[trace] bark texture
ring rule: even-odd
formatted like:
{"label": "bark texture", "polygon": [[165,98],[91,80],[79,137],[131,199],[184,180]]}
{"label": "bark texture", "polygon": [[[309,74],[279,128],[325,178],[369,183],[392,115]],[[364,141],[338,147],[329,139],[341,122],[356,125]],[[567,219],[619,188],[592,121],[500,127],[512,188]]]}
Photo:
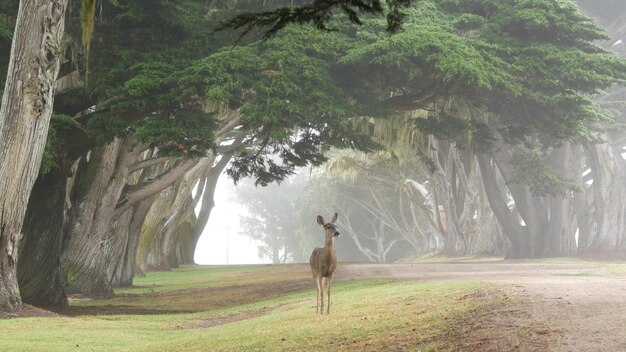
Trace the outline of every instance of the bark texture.
{"label": "bark texture", "polygon": [[[140,243],[137,258],[137,265],[140,275],[150,270],[168,270],[176,267],[183,262],[183,257],[193,256],[193,252],[184,254],[181,247],[179,249],[180,239],[190,241],[189,212],[193,211],[192,204],[191,191],[196,184],[211,168],[214,158],[210,157],[203,159],[178,182],[160,193],[146,217],[142,230]],[[187,248],[195,251],[195,249]]]}
{"label": "bark texture", "polygon": [[108,279],[106,271],[115,243],[110,236],[115,221],[111,216],[115,210],[117,202],[126,183],[127,172],[124,171],[139,154],[139,149],[132,150],[125,140],[117,139],[111,143],[103,147],[93,149],[88,156],[82,158],[79,168],[74,193],[73,202],[68,221],[66,242],[62,258],[62,266],[64,278],[69,293],[77,292],[94,295],[106,295],[112,293],[111,283]]}
{"label": "bark texture", "polygon": [[62,268],[68,291],[92,295],[110,295],[114,284],[128,284],[132,277],[128,269],[134,261],[134,253],[129,253],[136,245],[136,233],[129,232],[139,228],[150,204],[142,204],[176,181],[199,161],[193,159],[175,160],[157,170],[162,171],[153,173],[151,178],[131,175],[139,169],[135,166],[145,154],[145,147],[127,139],[115,139],[111,144],[91,150],[89,157],[83,158],[75,188],[72,208],[68,222],[67,239],[62,258]]}
{"label": "bark texture", "polygon": [[64,231],[66,223],[68,206],[66,190],[66,186],[72,182],[61,169],[55,168],[49,173],[39,178],[35,184],[30,198],[23,229],[24,235],[20,243],[18,275],[18,280],[23,301],[37,306],[66,305],[67,300],[60,273],[60,261]]}
{"label": "bark texture", "polygon": [[0,198],[0,309],[12,311],[19,308],[21,304],[17,276],[18,251],[23,222],[29,197],[38,173],[45,145],[52,110],[54,94],[54,83],[58,74],[67,0],[21,0],[12,45],[6,83],[0,111],[0,189],[4,190]]}

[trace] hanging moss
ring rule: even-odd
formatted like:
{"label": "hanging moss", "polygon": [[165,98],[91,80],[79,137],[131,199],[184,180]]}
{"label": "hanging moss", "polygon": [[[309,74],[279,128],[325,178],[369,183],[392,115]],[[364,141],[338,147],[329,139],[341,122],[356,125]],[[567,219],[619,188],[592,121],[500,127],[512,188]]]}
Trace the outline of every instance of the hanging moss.
{"label": "hanging moss", "polygon": [[82,0],[81,22],[82,24],[82,40],[83,48],[85,56],[85,82],[89,81],[88,80],[89,68],[89,59],[90,45],[94,29],[95,21],[96,0]]}

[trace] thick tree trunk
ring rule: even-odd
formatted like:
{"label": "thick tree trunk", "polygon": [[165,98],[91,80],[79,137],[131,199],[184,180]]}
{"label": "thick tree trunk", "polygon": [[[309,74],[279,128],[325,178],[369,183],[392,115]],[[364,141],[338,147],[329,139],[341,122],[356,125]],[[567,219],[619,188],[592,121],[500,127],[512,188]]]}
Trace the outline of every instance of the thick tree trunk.
{"label": "thick tree trunk", "polygon": [[161,230],[165,224],[166,218],[163,214],[167,214],[175,196],[175,186],[170,186],[159,194],[152,205],[145,218],[141,231],[140,239],[136,257],[136,275],[145,276],[145,272],[161,269],[154,263],[161,261],[154,258],[152,254],[152,248],[160,246],[161,239],[157,235],[161,233]]}
{"label": "thick tree trunk", "polygon": [[469,150],[460,150],[454,144],[431,137],[431,156],[435,169],[429,176],[429,183],[427,187],[431,194],[426,195],[430,209],[429,215],[434,223],[433,229],[437,231],[439,236],[443,241],[442,253],[455,256],[483,254],[504,254],[506,250],[504,241],[497,222],[493,221],[493,214],[488,209],[488,203],[479,168],[476,164],[476,156]]}
{"label": "thick tree trunk", "polygon": [[527,231],[520,223],[518,214],[509,209],[505,196],[505,191],[501,189],[496,174],[495,166],[489,157],[480,153],[477,157],[481,172],[485,190],[490,206],[503,229],[503,233],[510,243],[510,247],[506,255],[507,258],[527,258],[532,256],[531,248]]}
{"label": "thick tree trunk", "polygon": [[0,189],[4,190],[0,198],[0,310],[12,311],[18,309],[21,305],[17,276],[18,251],[23,221],[32,187],[37,177],[45,145],[54,97],[54,84],[60,67],[59,62],[64,26],[64,16],[68,0],[21,0],[18,12],[6,82],[0,110]]}
{"label": "thick tree trunk", "polygon": [[116,221],[111,238],[117,243],[116,252],[112,256],[111,262],[107,270],[107,274],[113,287],[127,286],[131,286],[134,276],[136,256],[141,233],[141,228],[145,220],[147,214],[155,199],[155,195],[130,209],[120,218]]}
{"label": "thick tree trunk", "polygon": [[195,263],[194,258],[195,250],[197,242],[193,235],[193,229],[195,220],[188,219],[178,226],[177,258],[178,263],[183,264],[189,265]]}
{"label": "thick tree trunk", "polygon": [[82,165],[78,172],[77,181],[75,185],[75,201],[70,212],[67,229],[67,238],[62,257],[62,269],[67,286],[68,292],[78,292],[93,295],[107,295],[112,293],[111,283],[108,277],[107,272],[115,242],[111,237],[113,226],[116,220],[113,216],[119,199],[127,180],[128,171],[125,171],[139,154],[139,147],[132,151],[125,141],[118,139],[104,147],[93,149],[88,158],[83,158]]}
{"label": "thick tree trunk", "polygon": [[[537,257],[566,256],[575,255],[577,251],[575,236],[577,226],[575,214],[574,197],[570,194],[559,196],[548,195],[544,196],[533,195],[528,186],[522,185],[509,185],[515,204],[516,208],[524,221],[530,243],[532,256]],[[546,161],[550,164],[551,168],[561,176],[571,180],[581,179],[582,161],[579,153],[573,153],[573,149],[578,148],[568,143],[564,143],[561,147],[554,149],[546,157]],[[506,177],[512,174],[506,160],[501,160],[499,164],[501,170],[505,170]]]}
{"label": "thick tree trunk", "polygon": [[47,174],[37,180],[30,198],[23,229],[24,235],[20,243],[20,248],[18,274],[18,280],[23,301],[32,304],[40,306],[59,305],[66,305],[67,301],[60,273],[60,259],[67,214],[66,193],[66,186],[72,181],[66,177],[65,170],[54,169]]}
{"label": "thick tree trunk", "polygon": [[189,209],[187,205],[194,202],[190,199],[191,192],[199,178],[206,174],[215,158],[203,158],[193,169],[189,170],[182,179],[159,194],[146,216],[141,236],[136,262],[140,275],[150,270],[168,270],[176,267],[182,262],[179,261],[178,230],[179,226],[187,221]]}
{"label": "thick tree trunk", "polygon": [[126,256],[127,248],[135,234],[129,234],[129,226],[138,227],[134,222],[142,219],[133,219],[133,209],[176,181],[199,161],[194,159],[172,161],[164,168],[159,168],[159,173],[149,180],[137,183],[130,175],[136,171],[140,154],[145,150],[143,146],[135,146],[129,141],[117,139],[104,147],[92,150],[89,161],[84,157],[85,166],[76,184],[76,200],[69,219],[67,240],[62,259],[62,266],[69,292],[79,292],[92,295],[107,295],[111,293],[114,275],[121,281],[122,275],[116,268],[127,259],[132,261],[125,264],[129,266],[135,260]]}
{"label": "thick tree trunk", "polygon": [[[488,165],[489,161],[484,155],[480,159],[486,188],[489,187],[488,195],[493,210],[502,226],[511,244],[511,252],[509,256],[522,257],[570,256],[577,253],[575,238],[577,225],[575,215],[574,199],[572,195],[554,196],[550,195],[542,196],[534,195],[528,186],[517,184],[509,184],[508,188],[515,204],[515,211],[502,211],[506,204],[504,197],[506,190],[505,185],[499,186],[495,176],[495,171]],[[580,179],[582,162],[579,156],[571,150],[575,148],[569,142],[551,151],[546,157],[553,170],[563,177],[570,179]],[[511,152],[503,152],[494,157],[495,163],[503,178],[507,179],[512,175]],[[519,222],[518,213],[523,221],[523,225]]]}
{"label": "thick tree trunk", "polygon": [[[543,243],[543,251],[540,252],[540,256],[548,257],[576,255],[578,251],[576,243],[576,232],[578,225],[576,219],[575,195],[569,194],[562,196],[545,196],[550,217],[547,231],[544,232],[546,239]],[[582,178],[582,150],[579,146],[575,146],[567,143],[562,146],[553,152],[549,159],[550,165],[563,176],[571,180],[576,180],[580,181]]]}
{"label": "thick tree trunk", "polygon": [[582,252],[599,251],[621,251],[626,250],[626,183],[624,179],[626,172],[626,161],[621,157],[619,149],[615,150],[610,144],[602,144],[586,145],[587,164],[591,169],[592,184],[588,187],[586,196],[578,210],[579,223],[581,224],[579,232],[579,246]]}

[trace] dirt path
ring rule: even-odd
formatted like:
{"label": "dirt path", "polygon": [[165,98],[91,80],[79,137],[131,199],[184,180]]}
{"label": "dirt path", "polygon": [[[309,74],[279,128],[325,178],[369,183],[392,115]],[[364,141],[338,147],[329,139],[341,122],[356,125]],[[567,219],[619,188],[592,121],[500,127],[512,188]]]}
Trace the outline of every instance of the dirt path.
{"label": "dirt path", "polygon": [[481,321],[472,323],[473,329],[466,329],[465,334],[472,334],[472,340],[485,342],[471,351],[501,351],[505,350],[526,351],[626,351],[626,276],[616,275],[604,266],[592,263],[570,264],[544,264],[517,262],[496,262],[492,263],[392,264],[387,265],[365,264],[343,264],[336,274],[338,280],[365,278],[389,278],[427,280],[443,280],[491,282],[497,284],[507,293],[517,298],[515,303],[494,308],[490,313],[475,317]]}

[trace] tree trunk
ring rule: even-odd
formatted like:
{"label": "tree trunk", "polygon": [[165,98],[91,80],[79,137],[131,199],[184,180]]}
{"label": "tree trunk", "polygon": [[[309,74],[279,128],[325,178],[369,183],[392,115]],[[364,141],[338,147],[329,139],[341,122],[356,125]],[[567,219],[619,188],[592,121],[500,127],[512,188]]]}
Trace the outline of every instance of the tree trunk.
{"label": "tree trunk", "polygon": [[146,217],[142,231],[136,262],[136,266],[139,270],[139,274],[143,274],[149,270],[168,270],[177,266],[182,263],[182,257],[194,255],[189,253],[182,255],[179,245],[179,226],[188,221],[188,213],[194,209],[189,209],[187,205],[194,202],[190,199],[191,192],[196,183],[208,170],[213,162],[214,157],[203,158],[193,169],[188,171],[182,179],[159,194]]}
{"label": "tree trunk", "polygon": [[113,214],[123,189],[126,184],[128,172],[126,170],[139,154],[139,147],[132,151],[126,141],[117,139],[104,147],[93,149],[90,153],[89,158],[84,157],[78,171],[75,194],[75,200],[68,219],[67,238],[62,257],[62,269],[68,292],[78,292],[93,295],[107,295],[112,293],[111,283],[107,275],[107,270],[114,248],[115,241],[111,238],[114,222]]}
{"label": "tree trunk", "polygon": [[583,201],[583,206],[579,207],[579,221],[580,225],[579,240],[579,246],[582,252],[599,251],[621,251],[626,250],[626,183],[624,179],[626,172],[626,161],[620,156],[620,150],[606,143],[604,144],[585,145],[587,164],[591,169],[591,175],[594,182],[588,187],[586,197]]}
{"label": "tree trunk", "polygon": [[[497,186],[501,190],[496,190],[494,185],[498,185],[494,170],[488,165],[489,161],[485,156],[480,156],[481,168],[485,182],[485,187],[491,188],[488,194],[492,208],[511,243],[511,251],[515,257],[532,257],[565,256],[577,254],[575,235],[577,226],[575,214],[574,198],[569,192],[563,196],[557,195],[547,195],[543,196],[535,195],[527,185],[512,184]],[[579,156],[571,149],[576,148],[567,142],[552,150],[544,156],[553,170],[561,176],[571,180],[580,178],[582,162]],[[509,150],[500,153],[494,157],[495,163],[503,178],[508,179],[513,173],[511,164],[512,154]],[[508,207],[504,198],[507,188],[514,201],[514,211],[503,211],[504,207]],[[518,216],[524,221],[522,225]],[[521,249],[516,248],[521,245]]]}
{"label": "tree trunk", "polygon": [[0,198],[0,310],[12,311],[18,309],[21,305],[17,276],[17,267],[19,242],[28,201],[33,185],[37,177],[44,149],[52,110],[54,95],[54,83],[58,74],[67,0],[21,0],[12,45],[6,83],[0,109],[0,189],[4,190]]}
{"label": "tree trunk", "polygon": [[[184,159],[178,160],[160,159],[162,163],[167,160],[167,166],[162,168],[149,179],[131,176],[150,163],[145,160],[141,160],[140,155],[145,151],[145,147],[130,140],[115,139],[111,144],[91,150],[89,157],[84,157],[75,188],[75,199],[69,219],[67,240],[62,258],[62,267],[69,292],[79,292],[91,295],[108,295],[112,293],[112,284],[116,275],[121,279],[116,267],[125,260],[127,246],[133,235],[128,233],[128,228],[134,222],[132,212],[135,207],[158,193],[178,180],[191,168],[198,163],[198,159]],[[124,238],[117,238],[118,234]]]}
{"label": "tree trunk", "polygon": [[532,256],[531,248],[526,230],[520,223],[518,214],[509,209],[505,196],[505,191],[501,188],[497,179],[495,167],[488,156],[479,153],[477,159],[481,172],[486,194],[491,208],[503,229],[503,233],[510,243],[510,247],[506,255],[507,258],[527,258]]}
{"label": "tree trunk", "polygon": [[[576,231],[578,226],[576,216],[575,195],[569,193],[563,196],[545,196],[550,217],[549,218],[549,224],[545,233],[546,239],[543,243],[543,250],[539,255],[544,257],[567,256],[575,255],[578,251],[576,243]],[[549,158],[550,165],[563,176],[571,180],[578,180],[581,184],[582,174],[582,149],[578,146],[571,145],[571,143],[566,143],[554,151]]]}
{"label": "tree trunk", "polygon": [[18,277],[22,298],[24,302],[39,306],[60,305],[66,305],[67,301],[60,273],[60,259],[67,214],[66,193],[66,186],[72,181],[66,177],[65,170],[55,169],[39,178],[35,184],[30,198],[23,229],[24,235],[20,243]]}
{"label": "tree trunk", "polygon": [[171,186],[159,193],[145,218],[141,231],[139,246],[137,251],[136,260],[136,274],[144,276],[146,272],[154,270],[165,269],[160,266],[163,261],[161,258],[162,248],[162,239],[160,235],[167,219],[168,214],[175,197],[175,187]]}
{"label": "tree trunk", "polygon": [[431,152],[430,156],[433,161],[434,172],[422,171],[429,176],[429,184],[422,187],[430,192],[422,195],[427,199],[430,211],[424,214],[432,219],[433,229],[443,241],[441,251],[446,254],[456,256],[483,254],[504,254],[506,250],[504,241],[497,222],[493,221],[493,214],[488,209],[488,203],[479,168],[476,164],[476,156],[469,150],[462,150],[457,148],[456,144],[430,137]]}
{"label": "tree trunk", "polygon": [[130,209],[120,218],[116,221],[111,238],[118,244],[116,253],[111,256],[112,260],[108,268],[107,273],[112,286],[114,287],[127,286],[131,286],[134,276],[136,256],[140,238],[142,226],[145,220],[146,216],[156,197],[157,196],[153,196]]}

